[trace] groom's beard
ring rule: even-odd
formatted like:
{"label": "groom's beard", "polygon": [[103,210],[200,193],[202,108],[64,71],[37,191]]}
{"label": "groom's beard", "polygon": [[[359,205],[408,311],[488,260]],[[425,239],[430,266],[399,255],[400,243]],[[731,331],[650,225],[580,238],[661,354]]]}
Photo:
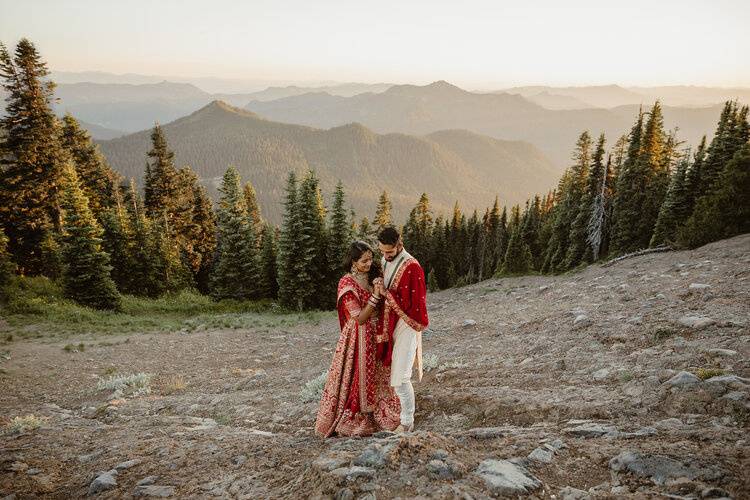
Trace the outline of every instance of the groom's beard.
{"label": "groom's beard", "polygon": [[386,261],[389,262],[393,262],[403,250],[403,245],[394,255],[394,256],[390,258],[386,257],[385,258]]}

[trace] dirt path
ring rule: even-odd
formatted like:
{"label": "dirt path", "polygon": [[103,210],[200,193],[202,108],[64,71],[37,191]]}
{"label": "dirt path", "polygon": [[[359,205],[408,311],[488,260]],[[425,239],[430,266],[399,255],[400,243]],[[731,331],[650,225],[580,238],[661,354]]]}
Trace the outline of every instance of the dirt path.
{"label": "dirt path", "polygon": [[[670,494],[679,497],[750,496],[750,234],[691,251],[647,255],[561,277],[526,277],[495,280],[429,295],[431,327],[423,342],[431,367],[417,391],[417,432],[407,435],[321,441],[312,432],[318,402],[301,403],[300,388],[327,368],[338,333],[334,314],[318,325],[302,324],[277,330],[261,329],[105,337],[86,342],[85,352],[64,352],[62,343],[19,341],[0,346],[11,357],[0,364],[0,425],[21,414],[43,417],[42,427],[25,433],[0,435],[0,496],[65,498],[85,496],[102,484],[101,498],[143,496],[267,498],[289,497],[386,498],[396,497],[473,498],[525,494],[546,498],[576,498]],[[96,390],[99,377],[142,372],[152,374],[151,393],[110,401],[112,391]],[[109,485],[101,473],[120,466]]]}

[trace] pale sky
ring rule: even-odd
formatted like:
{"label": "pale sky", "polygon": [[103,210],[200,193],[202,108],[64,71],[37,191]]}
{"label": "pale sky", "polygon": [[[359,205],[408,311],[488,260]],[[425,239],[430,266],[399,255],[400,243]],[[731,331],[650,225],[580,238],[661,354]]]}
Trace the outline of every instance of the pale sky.
{"label": "pale sky", "polygon": [[51,69],[61,71],[93,71],[206,77],[316,81],[325,80],[422,84],[442,79],[470,88],[541,84],[552,85],[657,85],[684,84],[750,87],[750,0],[627,0],[623,1],[519,0],[397,0],[360,1],[294,0],[0,0],[0,40],[12,49],[20,37],[32,39]]}

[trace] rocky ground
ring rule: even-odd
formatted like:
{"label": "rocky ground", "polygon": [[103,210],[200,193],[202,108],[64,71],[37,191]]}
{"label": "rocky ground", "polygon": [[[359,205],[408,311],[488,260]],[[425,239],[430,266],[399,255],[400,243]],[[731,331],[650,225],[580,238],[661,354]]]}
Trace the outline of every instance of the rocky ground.
{"label": "rocky ground", "polygon": [[[431,326],[423,341],[429,370],[417,388],[416,432],[403,435],[381,434],[367,439],[318,439],[312,432],[318,402],[301,402],[301,388],[327,368],[338,334],[336,319],[275,329],[180,332],[122,337],[85,337],[83,352],[66,352],[58,341],[16,341],[0,346],[0,425],[8,425],[0,440],[0,498],[99,496],[105,498],[146,496],[256,498],[483,498],[500,496],[574,499],[591,497],[750,498],[750,234],[687,251],[646,255],[564,276],[499,279],[429,295]],[[150,392],[115,394],[97,384],[109,374],[151,373]],[[11,418],[31,414],[38,417],[39,428],[11,427]]]}

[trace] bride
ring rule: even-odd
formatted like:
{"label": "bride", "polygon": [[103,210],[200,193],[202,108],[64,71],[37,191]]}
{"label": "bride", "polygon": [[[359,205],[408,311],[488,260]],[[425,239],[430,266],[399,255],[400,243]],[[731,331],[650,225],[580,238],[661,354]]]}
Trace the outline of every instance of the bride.
{"label": "bride", "polygon": [[375,337],[377,330],[378,313],[384,291],[382,283],[382,272],[378,263],[373,262],[373,251],[365,241],[356,241],[351,244],[346,268],[351,269],[338,282],[337,307],[341,331],[321,399],[315,427],[316,433],[325,438],[333,435],[348,436],[366,436],[378,431],[395,429],[400,424],[400,406],[398,398],[389,383],[389,367],[384,366],[376,349]]}

